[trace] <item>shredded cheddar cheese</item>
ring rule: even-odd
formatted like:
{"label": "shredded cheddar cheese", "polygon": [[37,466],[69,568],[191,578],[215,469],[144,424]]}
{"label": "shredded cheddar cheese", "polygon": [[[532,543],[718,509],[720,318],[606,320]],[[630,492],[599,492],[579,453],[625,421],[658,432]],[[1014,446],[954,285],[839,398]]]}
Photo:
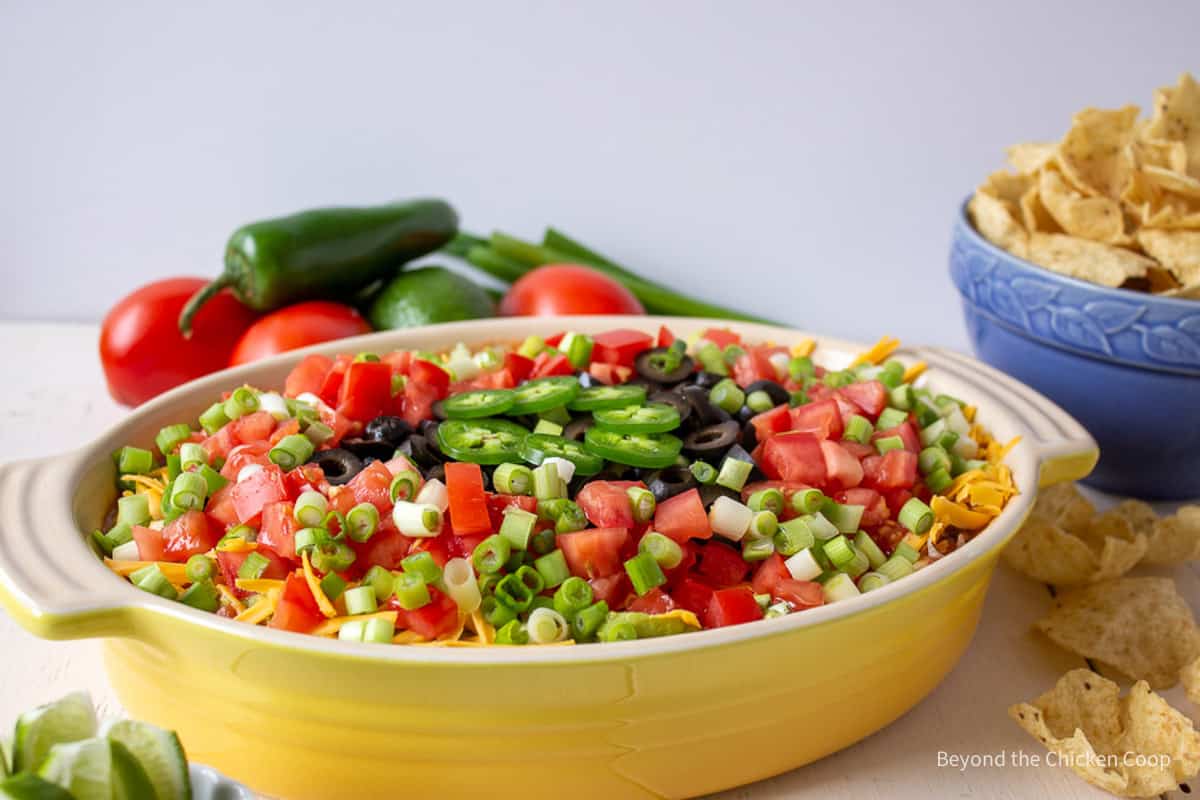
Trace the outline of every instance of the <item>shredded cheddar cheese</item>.
{"label": "shredded cheddar cheese", "polygon": [[239,615],[246,611],[246,606],[237,596],[231,588],[224,584],[217,584],[217,588],[219,592],[228,605]]}
{"label": "shredded cheddar cheese", "polygon": [[220,541],[215,549],[220,552],[232,552],[236,553],[257,551],[257,544],[242,538],[235,537]]}
{"label": "shredded cheddar cheese", "polygon": [[816,347],[816,341],[810,338],[805,338],[790,348],[790,356],[802,358],[810,356],[814,351]]}
{"label": "shredded cheddar cheese", "polygon": [[313,572],[308,554],[306,551],[302,555],[302,563],[304,578],[320,610],[325,617],[332,619],[338,615],[337,611],[322,588],[320,581]]}
{"label": "shredded cheddar cheese", "polygon": [[236,587],[243,591],[259,594],[264,594],[274,590],[282,591],[285,581],[274,579],[258,579],[236,579]]}
{"label": "shredded cheddar cheese", "polygon": [[920,375],[924,373],[927,368],[927,363],[923,361],[918,361],[908,367],[905,371],[902,378],[902,382],[906,383],[910,383],[917,379]]}
{"label": "shredded cheddar cheese", "polygon": [[235,621],[256,625],[265,621],[274,613],[281,594],[280,590],[271,590],[264,595],[260,595],[259,600],[236,616]]}
{"label": "shredded cheddar cheese", "polygon": [[868,363],[879,364],[888,358],[900,345],[900,341],[894,337],[884,336],[869,349],[856,357],[850,364],[850,369]]}
{"label": "shredded cheddar cheese", "polygon": [[189,583],[186,573],[186,568],[184,564],[172,562],[138,561],[122,561],[105,558],[104,563],[114,572],[123,577],[127,577],[134,572],[144,567],[156,565],[160,568],[167,580],[173,584],[180,585]]}

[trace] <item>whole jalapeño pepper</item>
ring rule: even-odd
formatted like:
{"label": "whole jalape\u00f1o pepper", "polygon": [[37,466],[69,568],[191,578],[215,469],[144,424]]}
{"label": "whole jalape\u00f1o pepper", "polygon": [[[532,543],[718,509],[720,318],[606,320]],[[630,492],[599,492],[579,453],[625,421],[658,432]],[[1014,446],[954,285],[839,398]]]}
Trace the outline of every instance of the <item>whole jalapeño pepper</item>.
{"label": "whole jalape\u00f1o pepper", "polygon": [[233,232],[226,247],[223,273],[189,299],[179,318],[179,329],[186,335],[190,333],[192,318],[201,306],[223,288],[229,287],[242,303],[255,311],[266,311],[306,299],[346,297],[386,275],[397,266],[438,249],[455,237],[458,217],[451,206],[439,199],[419,199],[372,207],[335,207],[310,210],[284,217],[250,223]]}

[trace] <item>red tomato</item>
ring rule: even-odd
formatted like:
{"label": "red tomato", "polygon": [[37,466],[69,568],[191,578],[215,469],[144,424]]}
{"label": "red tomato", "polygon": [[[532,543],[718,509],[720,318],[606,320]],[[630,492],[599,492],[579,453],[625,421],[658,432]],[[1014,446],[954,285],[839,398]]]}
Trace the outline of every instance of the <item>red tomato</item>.
{"label": "red tomato", "polygon": [[753,348],[737,358],[733,366],[733,377],[736,383],[743,388],[756,381],[765,379],[774,381],[778,379],[778,373],[768,357],[773,350],[766,348]]}
{"label": "red tomato", "polygon": [[291,371],[285,381],[284,394],[289,397],[296,397],[304,393],[318,394],[323,386],[326,376],[332,368],[334,362],[329,357],[317,354],[311,354],[304,357]]}
{"label": "red tomato", "polygon": [[760,563],[754,572],[752,579],[752,588],[755,593],[775,595],[775,590],[780,581],[792,578],[786,566],[783,556],[778,553],[773,553],[770,557]]}
{"label": "red tomato", "polygon": [[560,534],[556,537],[557,543],[562,550],[572,574],[586,578],[606,577],[622,570],[621,550],[629,536],[629,531],[625,528],[593,528],[570,533]]}
{"label": "red tomato", "polygon": [[882,438],[893,436],[898,436],[904,441],[906,450],[915,453],[919,453],[922,448],[919,435],[911,420],[909,420],[896,427],[883,431],[879,431],[872,436],[872,442]]}
{"label": "red tomato", "polygon": [[893,515],[898,516],[900,511],[906,502],[913,497],[913,493],[906,489],[891,489],[881,493],[886,504]]}
{"label": "red tomato", "polygon": [[112,308],[103,321],[99,344],[101,360],[110,394],[116,401],[125,405],[137,405],[175,386],[225,367],[240,336],[254,322],[255,314],[237,301],[229,291],[222,291],[208,301],[195,316],[191,338],[184,338],[178,327],[178,318],[187,300],[209,282],[205,278],[170,278],[143,286],[123,298]]}
{"label": "red tomato", "polygon": [[791,422],[791,430],[810,433],[821,439],[840,440],[844,432],[843,418],[835,400],[827,399],[798,406],[790,410]]}
{"label": "red tomato", "polygon": [[433,417],[432,405],[440,398],[436,387],[410,379],[405,386],[403,394],[399,396],[399,415],[415,429],[422,421]]}
{"label": "red tomato", "polygon": [[626,573],[622,571],[612,575],[590,579],[589,583],[593,591],[593,597],[596,602],[603,601],[613,610],[621,608],[628,596],[632,591],[631,583]]}
{"label": "red tomato", "polygon": [[416,610],[406,610],[400,607],[397,601],[393,598],[388,607],[398,611],[397,627],[410,630],[426,639],[432,640],[451,632],[458,626],[458,608],[454,600],[433,586],[429,586],[430,602]]}
{"label": "red tomato", "polygon": [[492,530],[498,530],[503,521],[503,512],[512,506],[532,513],[536,512],[537,504],[536,498],[525,495],[512,495],[497,493],[488,495],[487,500]]}
{"label": "red tomato", "polygon": [[372,329],[353,307],[326,301],[308,301],[278,309],[261,318],[246,330],[237,343],[229,363],[234,365],[247,363],[280,353],[323,342],[369,333]]}
{"label": "red tomato", "polygon": [[390,514],[393,506],[390,496],[390,487],[393,475],[383,462],[375,461],[363,469],[348,482],[345,486],[353,498],[355,504],[367,502],[375,506],[382,517]]}
{"label": "red tomato", "polygon": [[412,354],[410,351],[400,350],[396,350],[381,356],[381,362],[388,364],[396,375],[407,375],[411,366]]}
{"label": "red tomato", "polygon": [[707,609],[706,622],[711,627],[721,627],[762,619],[763,612],[754,598],[754,593],[750,587],[738,586],[714,592]]}
{"label": "red tomato", "polygon": [[380,362],[354,362],[349,365],[339,389],[337,409],[349,419],[362,422],[367,422],[387,412],[392,404],[391,384],[392,370],[387,364]]}
{"label": "red tomato", "polygon": [[683,544],[690,538],[705,539],[712,537],[712,529],[697,489],[693,488],[667,499],[658,505],[655,511],[653,529]]}
{"label": "red tomato", "polygon": [[309,490],[316,490],[328,495],[330,486],[326,480],[322,468],[316,464],[304,464],[284,474],[284,481],[289,497],[297,497],[303,492]]}
{"label": "red tomato", "polygon": [[824,597],[823,590],[820,584],[812,581],[802,581],[789,578],[785,578],[777,584],[772,595],[777,599],[786,601],[798,610],[820,606],[824,604]]}
{"label": "red tomato", "polygon": [[666,613],[674,609],[675,605],[671,598],[659,588],[653,588],[644,595],[634,598],[628,605],[629,611],[653,614],[661,614]]}
{"label": "red tomato", "polygon": [[505,353],[504,367],[510,371],[514,380],[518,384],[527,379],[532,371],[534,366],[534,360],[526,357],[514,352]]}
{"label": "red tomato", "polygon": [[881,524],[889,518],[890,512],[886,503],[880,493],[870,488],[860,486],[837,493],[834,497],[836,502],[848,505],[860,505],[864,507],[864,511],[860,524],[862,528],[874,528]]}
{"label": "red tomato", "polygon": [[567,331],[563,331],[546,337],[545,336],[544,341],[547,346],[553,348],[558,348],[561,342],[565,337]]}
{"label": "red tomato", "polygon": [[595,336],[592,356],[593,362],[598,362],[628,367],[632,367],[635,358],[640,352],[653,346],[654,341],[652,337],[640,331],[628,329],[617,329],[600,333]]}
{"label": "red tomato", "polygon": [[137,543],[139,559],[143,561],[164,561],[165,542],[161,531],[141,526],[134,526],[132,530],[133,540]]}
{"label": "red tomato", "polygon": [[447,371],[434,363],[420,359],[413,359],[409,369],[409,383],[425,384],[436,391],[438,400],[446,397],[450,382],[450,377]]}
{"label": "red tomato", "polygon": [[846,440],[842,440],[838,443],[853,456],[861,461],[869,457],[877,454],[877,449],[872,445],[859,443],[854,441]]}
{"label": "red tomato", "polygon": [[[256,464],[264,467],[270,465],[269,454],[271,446],[268,442],[260,441],[234,446],[224,454],[226,461],[219,473],[228,480],[234,481],[242,469],[248,466]],[[206,449],[210,440],[206,440],[205,445]]]}
{"label": "red tomato", "polygon": [[291,418],[278,423],[268,440],[268,444],[273,447],[280,441],[288,436],[300,433],[300,423],[296,418]]}
{"label": "red tomato", "polygon": [[698,571],[715,586],[720,587],[741,583],[749,569],[749,565],[744,561],[739,551],[730,546],[718,541],[709,541],[700,548]]}
{"label": "red tomato", "polygon": [[836,441],[823,441],[819,444],[824,457],[827,474],[826,483],[828,488],[833,491],[852,488],[857,486],[862,482],[864,475],[863,465]]}
{"label": "red tomato", "polygon": [[784,403],[768,411],[757,414],[749,419],[754,428],[757,440],[762,442],[774,435],[791,429],[792,419],[788,405]]}
{"label": "red tomato", "polygon": [[444,467],[451,522],[454,532],[459,535],[468,534],[490,533],[492,528],[483,482],[481,469],[477,464],[461,462],[447,462]]}
{"label": "red tomato", "polygon": [[238,523],[237,513],[232,501],[232,489],[235,484],[228,484],[217,490],[209,499],[206,508],[206,514],[222,528],[227,528]]}
{"label": "red tomato", "polygon": [[629,485],[640,485],[643,489],[645,484],[626,482],[615,482],[595,480],[587,483],[577,494],[576,501],[592,525],[601,528],[633,528],[635,524],[632,506],[627,490]]}
{"label": "red tomato", "polygon": [[543,352],[534,359],[534,366],[529,378],[537,378],[570,375],[574,373],[574,369],[566,355],[561,354],[553,355],[548,352]]}
{"label": "red tomato", "polygon": [[288,575],[274,614],[269,624],[272,628],[303,633],[308,633],[318,626],[325,618],[321,612],[304,577],[294,573]]}
{"label": "red tomato", "polygon": [[186,562],[192,555],[205,553],[215,546],[220,537],[219,531],[210,528],[207,518],[203,511],[193,510],[185,513],[165,525],[161,535],[164,543],[163,561]]}
{"label": "red tomato", "polygon": [[918,454],[907,450],[892,450],[881,456],[872,456],[863,460],[864,480],[868,485],[881,490],[902,489],[911,489],[916,482],[918,469]]}
{"label": "red tomato", "polygon": [[756,459],[760,467],[769,478],[801,483],[811,486],[820,486],[824,484],[827,475],[825,458],[821,449],[821,441],[813,435],[806,433],[787,433],[772,437],[760,446],[761,457]]}
{"label": "red tomato", "polygon": [[[265,547],[259,546],[253,551],[217,551],[217,558],[218,565],[225,583],[232,588],[236,588],[236,582],[240,568],[250,552],[257,552],[269,561],[261,576],[265,579],[283,580],[291,572],[290,567],[271,550]],[[239,597],[243,594],[239,590]]]}
{"label": "red tomato", "polygon": [[347,355],[340,355],[335,358],[332,366],[326,375],[317,394],[328,406],[336,406],[340,389],[346,370],[352,361],[352,357]]}
{"label": "red tomato", "polygon": [[231,499],[238,518],[238,522],[244,524],[249,523],[256,519],[267,504],[287,499],[287,491],[282,478],[282,472],[278,466],[272,464],[263,468],[234,485],[231,491]]}
{"label": "red tomato", "polygon": [[656,343],[656,347],[669,347],[677,338],[671,330],[664,325],[660,325]]}
{"label": "red tomato", "polygon": [[588,267],[571,264],[544,265],[530,271],[515,282],[501,301],[499,308],[501,314],[509,316],[547,316],[578,314],[645,314],[644,308],[638,300],[626,287],[603,273]]}
{"label": "red tomato", "polygon": [[731,344],[741,344],[741,339],[740,335],[728,328],[709,328],[702,332],[701,338],[709,341],[723,349]]}
{"label": "red tomato", "polygon": [[389,518],[381,519],[380,525],[375,534],[366,543],[360,543],[350,540],[346,542],[357,554],[351,574],[360,575],[366,572],[370,567],[378,565],[390,570],[400,569],[402,559],[409,554],[413,541],[399,533]]}
{"label": "red tomato", "polygon": [[263,508],[261,525],[257,540],[259,544],[270,549],[283,559],[297,560],[295,548],[295,533],[301,527],[294,517],[294,506],[292,502],[281,501],[268,504]]}
{"label": "red tomato", "polygon": [[631,367],[620,365],[593,361],[588,368],[588,372],[599,381],[607,385],[613,385],[626,382],[632,375],[633,371]]}
{"label": "red tomato", "polygon": [[874,421],[886,406],[887,396],[887,389],[878,381],[864,381],[850,384],[838,390],[838,394],[855,404],[863,415]]}
{"label": "red tomato", "polygon": [[690,611],[702,617],[707,614],[707,609],[714,590],[706,584],[691,578],[685,578],[674,588],[671,595],[674,602],[677,606]]}

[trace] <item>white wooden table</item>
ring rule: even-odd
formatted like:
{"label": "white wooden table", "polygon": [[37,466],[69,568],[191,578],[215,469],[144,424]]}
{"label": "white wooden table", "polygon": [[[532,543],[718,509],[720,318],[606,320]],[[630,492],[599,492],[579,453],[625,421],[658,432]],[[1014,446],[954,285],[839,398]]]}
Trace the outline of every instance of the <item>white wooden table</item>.
{"label": "white wooden table", "polygon": [[[931,696],[893,725],[857,745],[821,761],[776,778],[723,793],[720,800],[774,800],[778,798],[1105,798],[1109,795],[1092,788],[1062,767],[1012,765],[1013,753],[1045,755],[1040,746],[1007,718],[1006,709],[1011,703],[1035,698],[1067,670],[1087,665],[1034,635],[1029,627],[1052,603],[1047,589],[1002,567],[995,576],[976,638],[957,668]],[[125,413],[108,398],[98,362],[96,326],[0,322],[0,346],[8,388],[0,394],[0,461],[51,454],[83,444]],[[88,689],[103,711],[119,712],[119,706],[104,677],[98,641],[52,642],[36,639],[0,613],[0,727],[24,709],[73,690]],[[939,766],[939,753],[959,756],[1008,754],[1008,766],[967,767]],[[1170,570],[1194,608],[1200,608],[1200,579],[1191,567]],[[1178,688],[1167,693],[1168,699],[1188,714],[1197,714]]]}

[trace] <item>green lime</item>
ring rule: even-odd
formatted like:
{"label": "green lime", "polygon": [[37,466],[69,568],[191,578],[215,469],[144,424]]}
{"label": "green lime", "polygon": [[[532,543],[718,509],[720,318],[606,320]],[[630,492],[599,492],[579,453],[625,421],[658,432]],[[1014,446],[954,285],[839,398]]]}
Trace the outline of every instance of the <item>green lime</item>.
{"label": "green lime", "polygon": [[95,736],[97,728],[97,722],[90,698],[86,693],[73,693],[56,702],[38,707],[22,714],[16,722],[12,754],[12,769],[14,773],[36,769],[54,745],[82,740]]}
{"label": "green lime", "polygon": [[133,720],[122,720],[112,724],[107,731],[107,738],[122,745],[137,759],[153,787],[158,800],[191,800],[191,790],[186,757],[178,737],[174,732],[161,729],[150,724]]}
{"label": "green lime", "polygon": [[401,272],[381,289],[372,302],[367,313],[368,319],[376,329],[390,329],[412,327],[436,323],[491,317],[495,314],[494,302],[483,289],[465,277],[442,267],[425,267]]}
{"label": "green lime", "polygon": [[124,745],[106,738],[97,737],[75,742],[54,745],[37,771],[38,776],[67,790],[77,800],[158,800],[155,790],[137,759]]}
{"label": "green lime", "polygon": [[111,794],[112,800],[163,800],[162,796],[158,794],[139,759],[121,743],[110,739],[112,762],[112,773]]}
{"label": "green lime", "polygon": [[9,755],[12,751],[12,742],[5,736],[0,739],[0,780],[9,775]]}
{"label": "green lime", "polygon": [[0,797],[4,800],[73,800],[72,796],[60,786],[42,779],[31,773],[26,772],[9,777],[0,783]]}

